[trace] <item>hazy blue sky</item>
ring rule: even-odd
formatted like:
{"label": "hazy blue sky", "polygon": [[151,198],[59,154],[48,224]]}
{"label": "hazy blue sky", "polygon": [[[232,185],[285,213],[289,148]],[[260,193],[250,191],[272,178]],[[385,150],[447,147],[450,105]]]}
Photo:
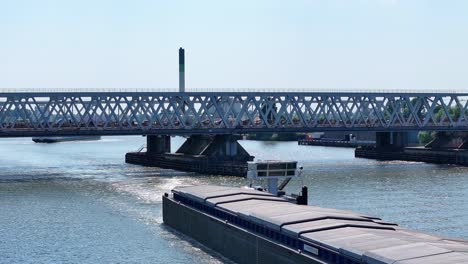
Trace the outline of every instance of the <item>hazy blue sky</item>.
{"label": "hazy blue sky", "polygon": [[179,46],[186,48],[187,87],[223,87],[257,88],[262,87],[396,89],[468,89],[468,1],[460,0],[292,0],[178,1],[136,0],[132,1],[106,0],[0,0],[0,87],[177,87],[178,76],[177,53]]}

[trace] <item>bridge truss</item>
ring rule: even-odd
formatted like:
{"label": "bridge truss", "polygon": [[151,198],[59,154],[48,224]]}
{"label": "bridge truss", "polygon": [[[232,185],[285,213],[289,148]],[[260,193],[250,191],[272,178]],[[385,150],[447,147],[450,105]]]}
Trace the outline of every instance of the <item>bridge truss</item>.
{"label": "bridge truss", "polygon": [[179,93],[173,92],[94,92],[0,93],[0,136],[6,137],[27,136],[76,135],[118,135],[141,134],[217,134],[263,132],[305,132],[333,130],[338,131],[388,131],[433,130],[455,131],[468,130],[468,94],[450,93],[337,93],[312,92],[287,93],[222,92],[218,93],[210,92]]}

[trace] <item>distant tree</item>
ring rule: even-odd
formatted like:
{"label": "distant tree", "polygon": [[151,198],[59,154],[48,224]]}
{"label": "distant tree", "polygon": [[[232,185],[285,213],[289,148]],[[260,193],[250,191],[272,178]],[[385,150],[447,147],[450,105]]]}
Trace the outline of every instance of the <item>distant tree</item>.
{"label": "distant tree", "polygon": [[[461,111],[460,107],[456,106],[449,108],[448,113],[452,120],[457,122],[461,115]],[[444,109],[440,106],[437,106],[434,111],[436,113],[435,116],[436,121],[441,121],[444,119],[448,120],[447,114],[446,114]]]}
{"label": "distant tree", "polygon": [[434,134],[429,131],[422,131],[418,133],[418,139],[420,144],[424,144],[424,145],[430,142],[434,139]]}

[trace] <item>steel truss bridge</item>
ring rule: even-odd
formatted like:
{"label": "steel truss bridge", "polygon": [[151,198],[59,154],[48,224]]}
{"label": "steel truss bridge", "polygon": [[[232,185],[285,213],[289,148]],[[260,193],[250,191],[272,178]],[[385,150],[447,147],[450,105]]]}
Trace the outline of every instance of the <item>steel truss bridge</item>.
{"label": "steel truss bridge", "polygon": [[468,130],[468,93],[367,93],[345,92],[191,92],[184,93],[170,92],[111,92],[0,92],[0,137],[79,135],[133,135],[156,134],[172,135],[193,134],[235,134],[262,132],[285,132],[340,131],[391,131],[434,130],[453,131]]}

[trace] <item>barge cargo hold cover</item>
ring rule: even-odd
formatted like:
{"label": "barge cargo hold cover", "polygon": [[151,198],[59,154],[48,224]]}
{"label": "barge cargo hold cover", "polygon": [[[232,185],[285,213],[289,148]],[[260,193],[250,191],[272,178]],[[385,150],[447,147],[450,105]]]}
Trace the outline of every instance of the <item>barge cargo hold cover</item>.
{"label": "barge cargo hold cover", "polygon": [[172,190],[172,195],[165,194],[163,198],[163,219],[165,224],[191,237],[237,263],[336,263],[350,264],[361,263],[384,264],[396,263],[403,264],[439,264],[468,263],[468,242],[439,237],[402,228],[395,224],[386,222],[378,218],[347,211],[293,204],[271,194],[251,189],[207,185],[199,186],[178,187]]}

